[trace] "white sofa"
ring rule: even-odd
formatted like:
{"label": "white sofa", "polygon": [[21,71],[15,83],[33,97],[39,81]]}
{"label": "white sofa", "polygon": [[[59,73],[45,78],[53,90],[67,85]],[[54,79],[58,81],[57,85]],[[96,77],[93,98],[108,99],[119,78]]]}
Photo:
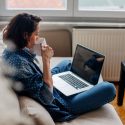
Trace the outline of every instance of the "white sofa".
{"label": "white sofa", "polygon": [[[22,97],[19,99],[20,101],[21,110],[33,118],[34,118],[38,125],[122,125],[122,123],[119,117],[114,108],[111,104],[107,104],[96,110],[88,113],[86,113],[77,118],[73,120],[68,122],[58,123],[54,123],[51,117],[47,111],[40,105],[36,102],[29,98],[25,97]],[[64,57],[55,57],[57,58],[52,58],[51,63],[52,64],[51,67],[53,67],[61,61],[65,59],[70,59],[72,58]],[[42,57],[38,57],[39,59]]]}
{"label": "white sofa", "polygon": [[118,115],[115,110],[111,104],[107,104],[100,108],[94,111],[87,113],[86,113],[75,119],[71,121],[67,122],[58,123],[54,123],[54,122],[49,114],[45,109],[44,107],[38,104],[38,103],[31,99],[26,97],[22,97],[20,98],[21,110],[26,114],[27,114],[34,119],[37,124],[35,125],[123,125]]}
{"label": "white sofa", "polygon": [[[17,98],[13,92],[9,90],[10,91],[6,90],[4,93],[5,87],[2,86],[6,84],[5,83],[6,81],[1,79],[2,82],[1,83],[0,92],[1,90],[2,94],[0,94],[0,111],[1,109],[0,116],[0,125],[8,125],[3,123],[9,123],[9,125],[19,125],[18,122],[21,125],[123,125],[119,117],[114,108],[111,104],[107,104],[96,110],[88,113],[86,113],[75,119],[71,121],[67,122],[58,123],[54,123],[54,122],[49,114],[44,107],[32,99],[27,97],[23,97]],[[24,113],[35,121],[35,123],[34,124],[28,123],[30,122],[21,124],[22,120],[22,117],[20,120],[20,111]],[[56,59],[55,62],[58,63],[62,58],[58,59]],[[14,123],[16,124],[11,124]],[[2,84],[3,83],[5,84]]]}
{"label": "white sofa", "polygon": [[[107,104],[100,108],[94,111],[87,113],[84,114],[77,118],[73,120],[68,122],[58,123],[54,123],[54,122],[49,114],[46,110],[45,108],[35,101],[27,97],[20,97],[18,102],[18,99],[15,99],[16,105],[14,102],[15,106],[15,111],[17,108],[17,112],[19,112],[19,108],[22,109],[20,110],[29,116],[34,119],[36,125],[123,125],[118,115],[115,110],[111,104]],[[59,41],[56,42],[60,42],[58,44],[54,43],[53,46],[53,48],[57,49],[55,50],[60,52],[55,52],[58,54],[56,55],[57,57],[59,53],[61,57],[62,56],[71,56],[71,43],[69,35],[67,35],[67,31],[61,30],[63,31],[55,31],[54,30],[54,34],[58,36]],[[53,58],[51,62],[52,63],[52,67],[62,60],[68,58],[64,58],[60,57],[62,58]],[[53,31],[49,32],[49,38],[48,38],[46,39],[48,40],[50,39],[51,41],[50,37],[52,38],[56,38],[52,36],[51,36],[51,32],[53,35]],[[61,39],[63,42],[66,42],[66,44],[62,43],[60,43]],[[47,32],[45,32],[46,37],[48,37],[47,35]],[[69,42],[67,44],[67,38]],[[39,60],[40,58],[42,57],[38,56]],[[59,48],[60,46],[61,48],[61,49]],[[64,52],[65,50],[65,54]],[[62,36],[62,39],[61,38]],[[20,104],[20,107],[19,106]],[[16,117],[15,118],[16,120]]]}

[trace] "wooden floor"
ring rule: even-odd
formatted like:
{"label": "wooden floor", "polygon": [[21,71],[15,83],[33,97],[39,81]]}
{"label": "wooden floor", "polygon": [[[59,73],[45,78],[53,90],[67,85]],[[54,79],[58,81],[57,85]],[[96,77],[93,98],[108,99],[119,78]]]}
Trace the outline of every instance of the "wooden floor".
{"label": "wooden floor", "polygon": [[[118,114],[123,124],[124,125],[125,125],[125,95],[124,97],[124,101],[122,106],[118,106],[117,103],[117,95],[113,102],[110,103],[114,106],[114,107]],[[118,90],[118,86],[116,84],[115,87],[116,85],[116,90]],[[118,91],[117,92],[118,94]]]}

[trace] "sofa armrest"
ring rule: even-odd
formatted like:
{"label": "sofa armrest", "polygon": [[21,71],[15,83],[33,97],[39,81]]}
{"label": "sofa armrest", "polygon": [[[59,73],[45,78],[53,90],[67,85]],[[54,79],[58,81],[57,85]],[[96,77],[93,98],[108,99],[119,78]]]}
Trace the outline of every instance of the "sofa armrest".
{"label": "sofa armrest", "polygon": [[44,107],[34,100],[28,97],[23,96],[19,98],[19,100],[21,111],[25,114],[29,116],[35,121],[36,125],[55,125],[54,121],[53,120],[48,112]]}

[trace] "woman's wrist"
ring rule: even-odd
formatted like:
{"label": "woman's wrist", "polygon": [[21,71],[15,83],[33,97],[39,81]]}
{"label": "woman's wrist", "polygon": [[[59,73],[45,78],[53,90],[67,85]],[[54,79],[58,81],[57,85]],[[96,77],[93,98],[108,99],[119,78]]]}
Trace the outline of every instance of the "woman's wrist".
{"label": "woman's wrist", "polygon": [[50,65],[50,58],[46,58],[48,57],[44,58],[43,59],[43,78],[45,82],[50,88],[53,87],[53,83],[51,74]]}
{"label": "woman's wrist", "polygon": [[50,64],[50,58],[44,57],[46,58],[42,58],[43,64]]}

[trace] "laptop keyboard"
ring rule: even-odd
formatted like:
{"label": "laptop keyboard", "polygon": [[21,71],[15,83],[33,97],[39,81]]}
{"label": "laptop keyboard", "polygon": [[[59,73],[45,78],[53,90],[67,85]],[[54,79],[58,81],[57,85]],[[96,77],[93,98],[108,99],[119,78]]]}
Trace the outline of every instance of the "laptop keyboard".
{"label": "laptop keyboard", "polygon": [[59,76],[59,77],[72,86],[76,89],[80,89],[88,86],[88,85],[80,80],[74,76],[70,74],[66,74]]}

